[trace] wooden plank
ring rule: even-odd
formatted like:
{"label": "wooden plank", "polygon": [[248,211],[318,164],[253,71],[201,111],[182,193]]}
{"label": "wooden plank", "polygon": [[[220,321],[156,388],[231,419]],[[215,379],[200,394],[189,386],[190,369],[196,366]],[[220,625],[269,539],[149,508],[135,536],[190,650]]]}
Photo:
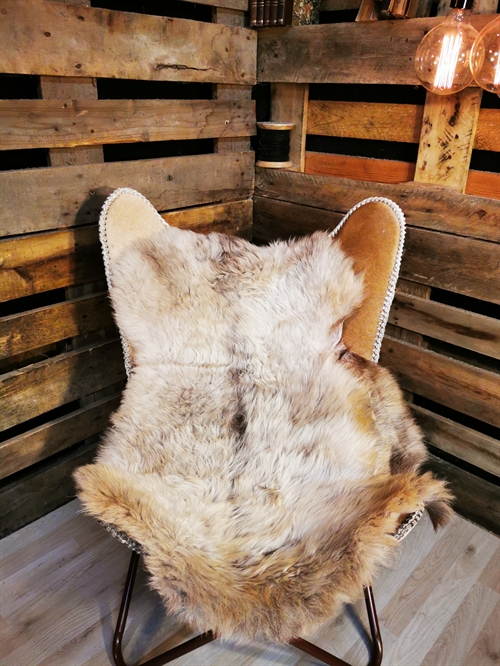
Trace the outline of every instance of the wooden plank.
{"label": "wooden plank", "polygon": [[253,215],[253,204],[252,199],[215,205],[192,208],[162,214],[162,218],[170,225],[206,234],[216,232],[250,238],[252,233]]}
{"label": "wooden plank", "polygon": [[361,3],[361,0],[320,0],[320,12],[333,11],[347,10],[352,9],[358,9]]}
{"label": "wooden plank", "polygon": [[385,160],[307,151],[305,155],[305,173],[317,175],[327,175],[345,178],[349,178],[371,182],[392,183],[403,183],[413,180],[415,169],[415,164],[393,160]]}
{"label": "wooden plank", "polygon": [[314,100],[310,102],[307,126],[307,133],[314,135],[345,137],[363,139],[418,143],[423,112],[423,105],[355,102],[321,101]]}
{"label": "wooden plank", "polygon": [[107,292],[102,292],[96,295],[86,296],[2,318],[0,320],[0,358],[5,358],[42,347],[52,343],[104,329],[108,329],[114,326],[112,314]]}
{"label": "wooden plank", "polygon": [[257,35],[249,29],[228,27],[190,20],[115,11],[32,0],[0,0],[0,11],[2,15],[0,38],[0,71],[6,73],[153,80],[228,83],[251,85],[255,83],[255,64]]}
{"label": "wooden plank", "polygon": [[243,199],[251,196],[254,182],[254,156],[252,152],[236,154],[213,154],[52,168],[0,172],[0,197],[3,203],[0,209],[0,235],[5,236],[66,227],[97,222],[102,205],[107,195],[117,187],[130,187],[139,191],[150,200],[157,210],[163,211],[209,203]]}
{"label": "wooden plank", "polygon": [[305,168],[305,158],[306,126],[308,122],[309,87],[307,84],[271,84],[271,120],[277,122],[294,122],[295,126],[290,133],[290,160],[294,163],[290,170],[303,172]]}
{"label": "wooden plank", "polygon": [[71,147],[84,145],[121,143],[246,136],[255,134],[255,102],[248,100],[236,102],[201,100],[68,100],[63,102],[54,100],[0,100],[0,150],[52,147]]}
{"label": "wooden plank", "polygon": [[455,422],[416,405],[412,405],[412,410],[417,421],[424,432],[426,440],[431,445],[496,476],[500,476],[500,441]]}
{"label": "wooden plank", "polygon": [[248,11],[248,0],[182,0],[189,2],[194,2],[197,4],[207,5],[211,6],[242,11]]}
{"label": "wooden plank", "polygon": [[389,317],[389,323],[454,345],[480,353],[493,358],[500,358],[500,322],[495,319],[416,296],[397,291]]}
{"label": "wooden plank", "polygon": [[500,303],[500,292],[498,288],[500,276],[499,248],[498,244],[475,239],[443,234],[439,232],[409,227],[407,231],[404,255],[400,274],[403,278],[432,287],[436,287],[495,303]]}
{"label": "wooden plank", "polygon": [[402,387],[414,393],[478,419],[496,426],[500,426],[500,414],[498,407],[500,396],[500,384],[497,374],[447,357],[402,341],[386,337],[383,342],[380,363],[394,372]]}
{"label": "wooden plank", "polygon": [[498,173],[469,170],[465,191],[466,194],[470,194],[500,200],[500,174]]}
{"label": "wooden plank", "polygon": [[402,207],[408,224],[446,232],[500,242],[500,203],[487,198],[463,195],[448,189],[426,186],[414,183],[398,184],[393,185],[350,180],[345,178],[323,177],[286,171],[263,169],[256,168],[256,196],[281,200],[344,213],[365,198],[377,196],[390,198]]}
{"label": "wooden plank", "polygon": [[97,225],[61,231],[51,232],[0,240],[0,255],[2,262],[0,269],[0,302],[60,288],[94,281],[103,277],[104,269],[99,246]]}
{"label": "wooden plank", "polygon": [[101,432],[108,426],[110,416],[118,407],[120,403],[120,394],[93,403],[27,432],[7,440],[0,444],[0,478],[5,478],[38,462]]}
{"label": "wooden plank", "polygon": [[76,496],[72,473],[79,466],[90,463],[95,456],[96,444],[88,444],[64,454],[54,461],[48,462],[26,476],[13,480],[0,489],[0,538],[4,537],[27,524],[65,504]]}
{"label": "wooden plank", "polygon": [[455,497],[454,506],[455,510],[469,520],[500,536],[500,488],[496,485],[480,478],[460,468],[431,454],[425,468],[430,470],[439,477],[448,481],[451,491]]}
{"label": "wooden plank", "polygon": [[[327,101],[311,100],[309,106],[307,133],[314,135],[346,137],[362,139],[372,139],[415,143],[419,142],[424,109],[423,105]],[[480,109],[477,130],[474,141],[474,149],[500,151],[500,109]]]}
{"label": "wooden plank", "polygon": [[[257,63],[258,82],[323,83],[353,83],[413,85],[419,84],[413,67],[414,55],[421,40],[428,31],[443,21],[441,17],[393,21],[374,21],[290,27],[285,30],[278,28],[270,28],[259,32]],[[474,15],[471,23],[479,30],[491,20],[492,16]]]}
{"label": "wooden plank", "polygon": [[444,96],[427,92],[414,181],[449,187],[459,192],[465,191],[482,96],[482,90],[468,88],[458,93]]}
{"label": "wooden plank", "polygon": [[254,240],[260,243],[268,243],[275,240],[303,236],[315,230],[327,230],[335,228],[342,218],[341,214],[335,212],[317,209],[286,202],[258,197],[254,197],[254,219],[253,236]]}
{"label": "wooden plank", "polygon": [[0,376],[0,430],[4,430],[72,401],[117,383],[125,378],[121,346],[117,340],[113,340],[57,356]]}

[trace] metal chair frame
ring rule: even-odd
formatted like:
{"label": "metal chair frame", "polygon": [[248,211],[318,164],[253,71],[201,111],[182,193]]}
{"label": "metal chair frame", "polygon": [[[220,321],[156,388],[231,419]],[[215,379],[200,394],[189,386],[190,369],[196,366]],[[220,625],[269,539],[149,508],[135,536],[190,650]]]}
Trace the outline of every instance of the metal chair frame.
{"label": "metal chair frame", "polygon": [[[128,666],[123,658],[122,643],[138,567],[141,556],[139,552],[133,551],[131,557],[113,640],[113,657],[116,666]],[[210,631],[191,639],[145,662],[140,666],[162,666],[218,638],[214,632]],[[372,652],[368,666],[380,666],[382,662],[383,648],[372,587],[366,587],[365,592],[365,599],[372,641]],[[320,660],[329,666],[350,666],[348,663],[302,638],[295,638],[290,641],[291,645]]]}

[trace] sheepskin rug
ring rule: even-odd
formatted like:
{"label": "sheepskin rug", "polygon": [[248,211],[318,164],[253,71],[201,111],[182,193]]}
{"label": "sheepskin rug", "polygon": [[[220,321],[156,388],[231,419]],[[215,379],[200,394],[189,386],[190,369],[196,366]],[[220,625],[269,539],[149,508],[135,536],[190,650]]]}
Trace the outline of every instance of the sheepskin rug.
{"label": "sheepskin rug", "polygon": [[363,284],[333,238],[325,233],[264,247],[216,233],[206,236],[167,226],[150,240],[137,241],[112,267],[113,285],[111,295],[117,323],[129,347],[134,366],[119,408],[101,446],[97,461],[76,471],[79,495],[87,512],[122,531],[142,545],[153,588],[160,593],[168,610],[200,631],[214,630],[221,638],[285,641],[307,633],[337,613],[343,603],[356,600],[398,545],[393,535],[402,515],[426,506],[436,527],[447,520],[449,495],[443,483],[417,470],[426,457],[421,435],[410,416],[398,387],[388,371],[346,350],[341,339],[342,322],[361,304]]}

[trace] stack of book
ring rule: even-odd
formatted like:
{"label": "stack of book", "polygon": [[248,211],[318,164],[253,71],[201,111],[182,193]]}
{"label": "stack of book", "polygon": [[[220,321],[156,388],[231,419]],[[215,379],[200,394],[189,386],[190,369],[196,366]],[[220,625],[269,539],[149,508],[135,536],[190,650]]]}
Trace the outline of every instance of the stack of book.
{"label": "stack of book", "polygon": [[293,0],[250,0],[249,11],[250,9],[250,27],[269,27],[291,25],[292,21],[293,4]]}

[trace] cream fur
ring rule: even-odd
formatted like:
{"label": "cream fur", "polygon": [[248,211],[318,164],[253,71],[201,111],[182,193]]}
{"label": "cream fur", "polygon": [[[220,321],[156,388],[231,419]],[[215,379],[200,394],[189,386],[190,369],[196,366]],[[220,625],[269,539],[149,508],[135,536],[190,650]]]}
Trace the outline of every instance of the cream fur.
{"label": "cream fur", "polygon": [[212,629],[222,637],[283,640],[303,634],[336,613],[344,602],[355,600],[398,544],[392,535],[401,516],[428,504],[437,523],[446,520],[448,493],[441,482],[416,472],[426,456],[420,433],[412,421],[394,381],[386,370],[345,350],[338,337],[342,321],[361,304],[362,283],[332,237],[322,233],[291,242],[258,248],[243,240],[216,234],[205,236],[168,227],[149,241],[138,242],[113,265],[112,299],[118,324],[131,350],[134,367],[120,406],[106,435],[96,463],[76,471],[79,493],[87,512],[127,533],[143,546],[152,586],[161,594],[168,608],[200,631]]}

